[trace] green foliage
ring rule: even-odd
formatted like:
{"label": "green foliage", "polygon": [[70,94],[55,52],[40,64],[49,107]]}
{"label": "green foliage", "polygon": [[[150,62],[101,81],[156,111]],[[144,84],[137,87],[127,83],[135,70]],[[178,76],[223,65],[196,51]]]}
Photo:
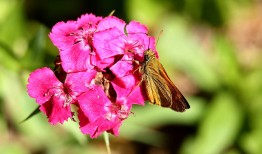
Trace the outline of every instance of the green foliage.
{"label": "green foliage", "polygon": [[[254,1],[246,0],[235,2],[223,0],[190,0],[139,1],[135,0],[127,0],[123,9],[128,20],[137,20],[148,25],[152,35],[157,36],[162,29],[164,33],[159,36],[157,47],[161,61],[172,79],[184,93],[192,108],[184,113],[176,113],[171,110],[148,104],[144,107],[138,106],[134,107],[130,116],[123,124],[120,131],[120,137],[110,136],[110,144],[114,147],[128,146],[136,153],[133,143],[138,143],[150,147],[148,151],[156,149],[161,152],[190,154],[201,153],[205,154],[226,153],[262,153],[262,79],[262,62],[261,46],[257,47],[257,52],[247,48],[240,48],[238,43],[230,37],[228,28],[233,24],[232,20],[243,18],[235,12],[248,12],[254,10],[258,4]],[[26,18],[24,5],[23,1],[15,0],[1,0],[0,5],[0,102],[0,153],[15,153],[19,154],[30,153],[102,153],[107,151],[105,145],[101,151],[100,142],[104,144],[101,138],[89,141],[86,136],[82,135],[75,123],[70,121],[62,125],[50,126],[43,114],[38,114],[20,124],[37,106],[33,99],[29,98],[26,91],[27,78],[32,70],[45,66],[51,67],[57,53],[57,49],[52,44],[48,36],[50,29],[43,24]],[[246,57],[254,55],[250,65],[245,65],[242,53],[247,53]],[[167,126],[171,126],[172,130],[164,131]],[[117,6],[117,1],[112,1],[112,5]],[[180,83],[186,79],[185,87]],[[183,129],[173,132],[178,127]],[[184,134],[183,138],[175,137]]]}

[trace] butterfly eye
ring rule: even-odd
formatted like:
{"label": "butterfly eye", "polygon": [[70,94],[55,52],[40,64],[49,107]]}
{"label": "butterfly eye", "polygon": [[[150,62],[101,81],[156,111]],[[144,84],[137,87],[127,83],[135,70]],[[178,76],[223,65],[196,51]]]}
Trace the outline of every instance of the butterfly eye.
{"label": "butterfly eye", "polygon": [[148,61],[149,60],[149,56],[148,55],[144,55],[144,61]]}

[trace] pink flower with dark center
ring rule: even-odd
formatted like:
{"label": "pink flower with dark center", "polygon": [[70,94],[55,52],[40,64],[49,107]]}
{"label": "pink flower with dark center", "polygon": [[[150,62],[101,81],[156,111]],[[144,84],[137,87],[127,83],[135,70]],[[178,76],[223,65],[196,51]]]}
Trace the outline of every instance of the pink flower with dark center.
{"label": "pink flower with dark center", "polygon": [[133,104],[142,105],[148,99],[146,95],[139,70],[139,66],[144,60],[144,52],[151,49],[157,56],[157,52],[155,48],[155,39],[147,34],[148,30],[146,26],[132,20],[128,25],[122,20],[114,16],[109,16],[104,18],[96,16],[92,14],[86,14],[74,21],[60,22],[53,27],[49,36],[53,43],[59,50],[59,55],[56,60],[54,72],[50,69],[46,67],[38,69],[30,74],[27,87],[29,96],[36,99],[36,102],[40,105],[40,109],[48,118],[50,124],[62,123],[70,118],[73,118],[74,114],[71,110],[72,104],[78,107],[77,114],[79,122],[80,128],[83,134],[89,134],[91,138],[97,137],[105,131],[106,131],[118,136],[120,127],[125,119],[130,115]]}
{"label": "pink flower with dark center", "polygon": [[127,95],[131,92],[121,88],[116,85],[114,85],[115,90],[118,92],[117,95],[118,96],[116,102],[111,102],[106,96],[104,92],[100,86],[96,86],[92,89],[86,92],[78,98],[79,104],[79,108],[78,115],[80,123],[80,128],[83,134],[89,134],[92,139],[100,135],[102,132],[107,131],[115,135],[119,135],[119,128],[124,120],[128,117],[131,112],[132,104],[138,104],[143,105],[144,101],[145,101],[144,96],[141,95],[141,90],[139,86],[135,89],[131,95]]}
{"label": "pink flower with dark center", "polygon": [[[97,86],[92,90],[90,90],[79,97],[79,108],[78,115],[80,123],[79,122],[81,131],[85,134],[89,134],[91,138],[94,138],[98,136],[103,132],[106,131],[112,131],[115,136],[118,132],[113,130],[117,130],[121,124],[122,120],[118,117],[117,112],[121,110],[112,103],[106,96],[101,86]],[[127,108],[125,111],[127,112]]]}
{"label": "pink flower with dark center", "polygon": [[51,69],[45,67],[45,68],[38,69],[31,73],[29,78],[27,87],[29,96],[36,99],[36,101],[40,106],[40,110],[48,116],[50,124],[62,123],[69,118],[72,118],[73,114],[70,109],[70,105],[76,102],[78,96],[89,89],[88,85],[89,85],[91,81],[94,77],[96,73],[95,71],[83,72],[68,74],[66,78],[65,83],[61,83],[56,77]]}
{"label": "pink flower with dark center", "polygon": [[97,29],[97,25],[102,18],[101,17],[97,17],[91,14],[87,14],[80,17],[77,21],[61,22],[57,23],[52,29],[52,31],[49,35],[53,43],[57,46],[59,50],[63,68],[67,72],[73,72],[84,71],[89,70],[93,68],[96,62],[96,55],[93,48],[93,35]]}

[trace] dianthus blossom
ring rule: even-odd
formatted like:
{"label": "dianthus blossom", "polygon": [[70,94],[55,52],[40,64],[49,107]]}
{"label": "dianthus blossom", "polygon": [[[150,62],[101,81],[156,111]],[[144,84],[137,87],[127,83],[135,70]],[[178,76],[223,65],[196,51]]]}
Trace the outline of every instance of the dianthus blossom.
{"label": "dianthus blossom", "polygon": [[[143,86],[140,85],[141,81],[141,75],[137,71],[136,61],[142,62],[144,53],[148,48],[157,54],[155,47],[155,39],[148,35],[148,30],[146,26],[136,21],[132,21],[128,23],[114,16],[98,17],[92,14],[86,14],[75,20],[64,22],[59,22],[53,26],[49,36],[54,45],[58,48],[59,54],[56,59],[54,70],[46,67],[37,69],[30,74],[27,87],[29,96],[36,99],[36,102],[40,105],[39,109],[47,116],[49,123],[53,125],[58,123],[62,124],[69,119],[73,119],[76,114],[79,123],[80,129],[83,134],[89,134],[91,138],[95,138],[105,131],[109,132],[115,135],[119,135],[119,129],[123,122],[130,115],[133,104],[143,105],[147,98],[144,91]],[[77,107],[77,111],[73,112],[71,108],[73,105]]]}

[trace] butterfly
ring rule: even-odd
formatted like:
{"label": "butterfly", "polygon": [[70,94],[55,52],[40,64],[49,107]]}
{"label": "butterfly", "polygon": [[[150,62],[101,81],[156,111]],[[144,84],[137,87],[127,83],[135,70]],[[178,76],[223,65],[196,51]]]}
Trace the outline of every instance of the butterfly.
{"label": "butterfly", "polygon": [[164,107],[168,107],[178,112],[182,112],[190,108],[190,105],[182,94],[170,79],[161,63],[160,62],[157,58],[154,52],[150,50],[146,50],[144,53],[144,60],[141,64],[139,71],[141,73],[142,77],[142,81],[145,86],[146,92],[150,103],[158,105]]}

